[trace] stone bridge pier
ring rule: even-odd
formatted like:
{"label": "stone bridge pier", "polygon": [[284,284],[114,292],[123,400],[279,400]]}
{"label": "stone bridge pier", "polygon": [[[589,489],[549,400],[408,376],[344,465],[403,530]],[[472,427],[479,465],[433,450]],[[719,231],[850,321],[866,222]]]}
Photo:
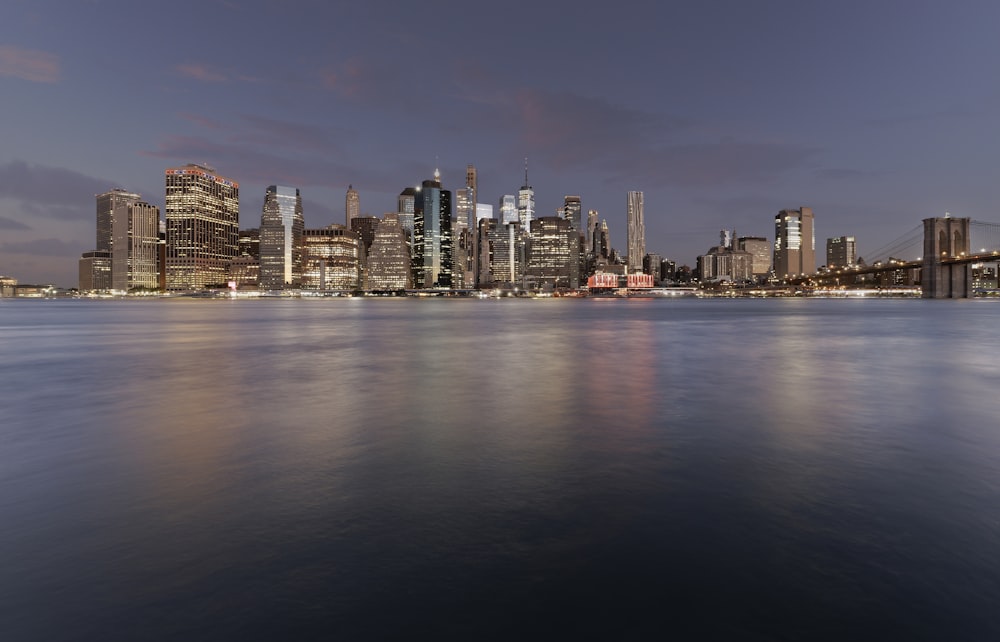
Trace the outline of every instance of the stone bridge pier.
{"label": "stone bridge pier", "polygon": [[956,264],[944,263],[946,259],[956,258],[969,253],[969,240],[970,218],[953,218],[946,216],[923,219],[924,243],[921,282],[922,298],[967,298],[971,296],[971,265],[965,262]]}

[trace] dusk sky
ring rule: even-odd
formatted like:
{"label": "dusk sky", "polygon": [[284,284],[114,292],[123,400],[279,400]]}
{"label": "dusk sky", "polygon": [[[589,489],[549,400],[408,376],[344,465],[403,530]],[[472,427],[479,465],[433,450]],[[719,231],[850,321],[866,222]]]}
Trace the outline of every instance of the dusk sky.
{"label": "dusk sky", "polygon": [[998,222],[1000,79],[1000,2],[886,1],[529,2],[217,0],[186,1],[6,0],[0,35],[3,143],[0,147],[0,273],[27,282],[76,287],[78,255],[95,247],[95,194],[117,186],[138,192],[163,209],[165,168],[192,162],[207,164],[240,183],[240,228],[258,226],[266,187],[277,183],[301,188],[307,228],[343,222],[347,185],[360,190],[361,212],[376,215],[395,210],[397,193],[441,171],[444,188],[462,188],[467,163],[479,168],[480,201],[493,204],[522,185],[526,156],[539,215],[552,215],[570,193],[609,221],[612,245],[624,252],[626,191],[644,191],[647,249],[688,265],[717,242],[720,228],[773,239],[773,215],[782,208],[809,206],[814,209],[819,264],[827,236],[854,235],[863,258],[915,227],[924,217],[951,214]]}

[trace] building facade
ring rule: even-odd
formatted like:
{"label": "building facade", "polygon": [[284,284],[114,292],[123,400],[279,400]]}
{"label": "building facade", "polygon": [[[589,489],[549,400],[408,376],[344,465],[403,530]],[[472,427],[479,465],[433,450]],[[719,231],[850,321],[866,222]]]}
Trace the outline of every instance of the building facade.
{"label": "building facade", "polygon": [[394,291],[412,288],[412,283],[409,246],[406,235],[396,213],[386,213],[375,230],[373,239],[367,255],[367,289],[373,291]]}
{"label": "building facade", "polygon": [[345,226],[334,224],[321,229],[306,229],[303,234],[304,246],[303,288],[324,291],[354,291],[361,288],[360,251],[360,242],[356,234]]}
{"label": "building facade", "polygon": [[79,279],[78,288],[81,293],[98,292],[107,292],[111,290],[112,284],[112,257],[111,252],[107,251],[96,250],[83,253],[79,263],[79,270],[78,275]]}
{"label": "building facade", "polygon": [[119,204],[114,209],[112,226],[113,232],[111,275],[113,291],[126,292],[138,288],[150,290],[158,290],[160,285],[159,272],[159,208],[141,201],[133,201]]}
{"label": "building facade", "polygon": [[568,219],[558,216],[535,218],[532,229],[527,236],[525,278],[529,288],[542,290],[558,290],[577,289],[579,285],[579,234]]}
{"label": "building facade", "polygon": [[644,211],[644,204],[643,191],[629,191],[627,195],[627,263],[631,271],[638,272],[642,271],[642,260],[646,253],[645,246]]}
{"label": "building facade", "polygon": [[771,265],[772,255],[769,241],[765,237],[747,236],[737,238],[737,249],[750,253],[752,256],[752,272],[755,278],[760,279],[766,277],[771,272]]}
{"label": "building facade", "polygon": [[441,188],[440,173],[436,169],[434,179],[424,181],[415,196],[414,221],[413,272],[414,288],[451,288],[453,271],[451,192]]}
{"label": "building facade", "polygon": [[582,204],[581,197],[577,195],[565,195],[562,210],[562,217],[568,221],[573,229],[580,234],[586,234],[586,230],[582,227]]}
{"label": "building facade", "polygon": [[195,164],[165,170],[166,194],[166,284],[168,290],[193,290],[228,282],[228,263],[238,255],[239,221],[239,187],[237,182],[217,174],[214,169]]}
{"label": "building facade", "polygon": [[101,194],[96,195],[96,229],[95,250],[111,252],[113,247],[113,230],[114,212],[116,208],[141,200],[141,195],[122,189],[116,188]]}
{"label": "building facade", "polygon": [[826,265],[828,269],[835,269],[855,266],[857,262],[856,245],[855,237],[851,236],[840,236],[842,237],[828,238],[826,242]]}
{"label": "building facade", "polygon": [[788,209],[779,211],[774,220],[775,226],[774,258],[773,263],[775,274],[780,279],[798,275],[814,274],[816,268],[815,259],[814,215],[810,207],[802,207],[798,210]]}
{"label": "building facade", "polygon": [[259,285],[262,290],[278,290],[288,288],[300,288],[302,283],[304,219],[301,194],[297,188],[272,185],[267,188],[263,207],[259,232]]}

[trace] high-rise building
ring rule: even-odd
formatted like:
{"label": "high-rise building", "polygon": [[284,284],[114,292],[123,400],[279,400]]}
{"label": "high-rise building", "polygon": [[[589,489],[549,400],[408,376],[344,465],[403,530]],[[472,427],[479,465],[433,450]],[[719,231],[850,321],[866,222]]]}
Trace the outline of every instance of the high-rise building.
{"label": "high-rise building", "polygon": [[260,228],[248,228],[239,231],[238,242],[239,256],[247,256],[259,260],[260,256]]}
{"label": "high-rise building", "polygon": [[503,224],[519,222],[516,196],[512,195],[503,195],[500,200],[499,205],[500,214],[499,221]]}
{"label": "high-rise building", "polygon": [[627,195],[627,243],[628,247],[627,262],[630,271],[637,272],[641,271],[643,258],[646,254],[645,247],[644,212],[643,191],[629,191]]}
{"label": "high-rise building", "polygon": [[826,245],[826,266],[830,269],[842,268],[855,266],[857,261],[855,236],[842,236],[834,238],[828,238]]}
{"label": "high-rise building", "polygon": [[467,190],[469,190],[470,208],[467,214],[465,223],[470,231],[474,232],[477,219],[478,221],[477,206],[479,200],[478,181],[478,174],[474,165],[468,164],[466,171],[466,180],[465,185]]}
{"label": "high-rise building", "polygon": [[304,220],[301,194],[297,188],[272,185],[267,188],[263,207],[259,232],[260,243],[259,248],[259,285],[262,290],[276,290],[301,287],[303,262],[303,242]]}
{"label": "high-rise building", "polygon": [[517,222],[503,224],[495,219],[482,219],[479,225],[479,267],[478,284],[482,287],[495,287],[499,286],[518,287],[523,283],[525,262],[525,245],[523,231]]}
{"label": "high-rise building", "polygon": [[401,192],[397,200],[397,212],[400,224],[407,236],[408,240],[412,243],[412,239],[414,228],[414,212],[416,188],[408,187]]}
{"label": "high-rise building", "polygon": [[476,224],[477,226],[479,221],[485,218],[493,218],[493,206],[488,204],[482,203],[476,203]]}
{"label": "high-rise building", "polygon": [[592,251],[595,230],[599,219],[599,211],[591,209],[588,213],[586,233],[586,246],[588,251]]}
{"label": "high-rise building", "polygon": [[112,257],[110,251],[97,250],[83,253],[79,261],[79,282],[78,286],[81,293],[96,292],[108,292],[112,286],[111,276],[112,272]]}
{"label": "high-rise building", "polygon": [[705,255],[697,257],[699,272],[703,282],[720,281],[746,282],[752,280],[753,255],[746,251],[733,248],[733,239],[735,233],[723,229],[720,233],[720,245],[710,248]]}
{"label": "high-rise building", "polygon": [[166,281],[168,290],[192,290],[227,282],[229,262],[238,255],[239,219],[239,187],[237,182],[219,175],[211,168],[194,164],[165,170],[166,194]]}
{"label": "high-rise building", "polygon": [[399,221],[398,213],[386,213],[374,232],[374,237],[368,252],[367,261],[367,289],[374,291],[396,291],[412,287],[409,245],[406,234]]}
{"label": "high-rise building", "polygon": [[352,291],[360,288],[360,241],[355,233],[345,226],[334,224],[321,229],[306,229],[303,234],[304,250],[303,288],[319,290]]}
{"label": "high-rise building", "polygon": [[114,211],[117,207],[141,200],[141,195],[122,189],[116,188],[101,194],[96,195],[96,242],[95,247],[97,251],[111,252],[113,244],[113,231]]}
{"label": "high-rise building", "polygon": [[345,226],[349,228],[352,220],[356,217],[360,215],[360,199],[358,191],[354,189],[352,183],[346,192],[345,201]]}
{"label": "high-rise building", "polygon": [[526,234],[530,233],[532,220],[535,218],[535,202],[534,191],[528,181],[527,158],[525,161],[525,181],[518,193],[517,206],[518,220],[522,229]]}
{"label": "high-rise building", "polygon": [[113,290],[125,292],[138,288],[153,290],[159,289],[159,208],[141,201],[120,202],[113,210],[113,239],[111,255],[112,261],[111,270]]}
{"label": "high-rise building", "polygon": [[575,289],[579,287],[579,234],[568,219],[557,216],[535,218],[531,231],[527,236],[525,279],[533,289]]}
{"label": "high-rise building", "polygon": [[606,263],[611,260],[612,251],[609,228],[605,218],[599,225],[595,224],[592,251],[596,260]]}
{"label": "high-rise building", "polygon": [[415,288],[450,288],[452,284],[453,255],[452,251],[451,206],[451,191],[441,189],[440,172],[435,170],[434,179],[423,181],[420,189],[416,192],[414,210],[414,235],[413,262],[414,284]]}
{"label": "high-rise building", "polygon": [[772,256],[771,251],[770,244],[766,238],[753,236],[746,236],[737,238],[737,249],[748,252],[752,255],[752,266],[751,270],[754,277],[765,277],[770,273]]}
{"label": "high-rise building", "polygon": [[475,213],[475,193],[473,188],[466,187],[455,190],[455,219],[453,227],[453,231],[457,234],[461,229],[474,225]]}
{"label": "high-rise building", "polygon": [[775,216],[774,269],[777,278],[784,278],[796,275],[807,275],[815,272],[815,249],[814,216],[810,207],[802,207],[797,210],[790,209],[782,210]]}
{"label": "high-rise building", "polygon": [[582,226],[582,204],[580,196],[572,195],[565,195],[562,210],[562,217],[568,221],[574,230],[579,233],[586,233]]}

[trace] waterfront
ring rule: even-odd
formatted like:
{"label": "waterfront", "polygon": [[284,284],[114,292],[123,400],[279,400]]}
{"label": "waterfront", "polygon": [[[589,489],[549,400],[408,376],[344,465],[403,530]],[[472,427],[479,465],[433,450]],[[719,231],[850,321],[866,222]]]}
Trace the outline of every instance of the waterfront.
{"label": "waterfront", "polygon": [[478,639],[646,639],[655,636],[760,640],[995,639],[1000,635],[1000,436],[996,424],[1000,308],[995,301],[857,300],[599,300],[278,300],[16,301],[0,304],[0,557],[0,639]]}

